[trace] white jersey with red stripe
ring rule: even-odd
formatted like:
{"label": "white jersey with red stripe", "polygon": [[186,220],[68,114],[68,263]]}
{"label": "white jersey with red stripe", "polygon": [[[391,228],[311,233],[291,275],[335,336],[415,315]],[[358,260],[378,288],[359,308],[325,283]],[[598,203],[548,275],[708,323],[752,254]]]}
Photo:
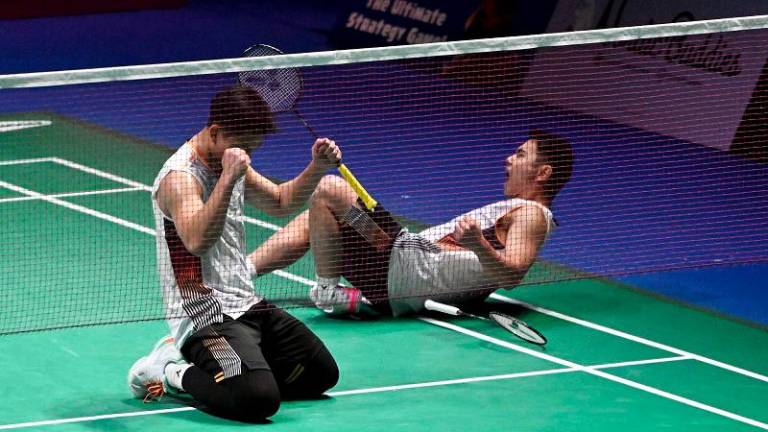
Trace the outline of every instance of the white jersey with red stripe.
{"label": "white jersey with red stripe", "polygon": [[[551,231],[554,225],[553,215],[548,208],[534,201],[514,198],[496,202],[463,214],[443,224],[435,226],[415,234],[404,231],[395,239],[390,256],[390,262],[388,272],[388,288],[389,302],[395,316],[423,310],[424,300],[431,299],[442,302],[457,304],[483,298],[497,289],[490,276],[484,271],[477,255],[467,249],[447,250],[436,244],[452,234],[457,223],[466,216],[474,218],[487,238],[495,237],[495,227],[500,218],[513,211],[524,206],[535,206],[541,210],[547,221],[547,235]],[[498,249],[503,248],[498,241],[492,239],[491,244]]]}
{"label": "white jersey with red stripe", "polygon": [[243,214],[245,184],[243,177],[234,186],[221,236],[206,252],[199,256],[194,255],[187,250],[181,240],[172,219],[163,213],[158,204],[156,194],[162,180],[172,171],[180,171],[190,174],[200,185],[203,191],[203,201],[207,201],[218,180],[217,174],[207,167],[188,142],[181,147],[167,160],[154,181],[152,193],[152,201],[157,235],[156,239],[158,272],[163,292],[167,320],[177,345],[181,347],[188,336],[201,329],[214,323],[222,322],[225,314],[235,319],[263,298],[255,293],[251,278],[246,266],[245,237]]}

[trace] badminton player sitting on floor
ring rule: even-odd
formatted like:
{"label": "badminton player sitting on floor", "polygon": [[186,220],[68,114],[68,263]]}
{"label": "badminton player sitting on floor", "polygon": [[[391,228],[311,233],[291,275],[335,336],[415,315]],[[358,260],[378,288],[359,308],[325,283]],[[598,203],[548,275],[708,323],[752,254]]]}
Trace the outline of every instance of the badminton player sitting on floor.
{"label": "badminton player sitting on floor", "polygon": [[[328,313],[336,315],[358,313],[362,308],[396,316],[421,311],[426,298],[446,303],[459,304],[483,300],[498,288],[514,288],[525,275],[554,224],[550,206],[553,199],[570,178],[573,164],[573,152],[568,140],[540,131],[532,131],[529,137],[505,162],[506,179],[503,192],[508,199],[490,204],[459,216],[450,221],[415,234],[403,229],[381,205],[367,213],[351,187],[339,177],[324,177],[311,199],[310,208],[248,256],[261,274],[288,263],[304,253],[310,243],[315,260],[317,280],[309,295],[317,306]],[[343,275],[355,288],[337,286]]]}

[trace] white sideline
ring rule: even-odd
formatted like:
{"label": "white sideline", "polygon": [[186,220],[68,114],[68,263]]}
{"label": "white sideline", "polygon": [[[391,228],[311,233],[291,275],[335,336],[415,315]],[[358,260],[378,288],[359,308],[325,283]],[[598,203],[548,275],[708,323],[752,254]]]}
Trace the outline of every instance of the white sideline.
{"label": "white sideline", "polygon": [[[531,349],[520,346],[443,321],[422,317],[422,321],[454,331],[491,343],[520,352],[570,368],[574,368],[586,373],[596,376],[668,399],[702,410],[759,428],[768,430],[768,424],[681,396],[656,388],[598,370],[593,367],[585,366]],[[690,359],[686,356],[681,356],[680,359]]]}
{"label": "white sideline", "polygon": [[[527,372],[446,380],[388,386],[339,391],[326,393],[329,396],[334,397],[398,391],[410,389],[434,387],[497,380],[506,380],[537,376],[566,373],[579,372],[581,369],[569,368],[560,368]],[[175,408],[89,416],[30,422],[0,425],[0,430],[7,430],[56,425],[119,418],[144,416],[192,411],[197,409],[190,407]],[[592,369],[605,369],[686,360],[683,356],[662,358],[587,366]]]}
{"label": "white sideline", "polygon": [[43,158],[36,158],[24,159],[8,160],[4,160],[0,161],[0,166],[12,165],[23,164],[37,163],[52,162],[52,158],[48,157]]}
{"label": "white sideline", "polygon": [[672,353],[679,355],[688,357],[694,360],[765,382],[768,382],[768,376],[760,374],[706,357],[627,333],[557,312],[497,294],[492,294],[491,298],[508,303],[519,305],[531,310],[563,320],[628,340]]}
{"label": "white sideline", "polygon": [[132,222],[95,210],[75,204],[53,197],[49,196],[0,180],[0,187],[2,187],[30,197],[44,201],[86,214],[104,220],[145,233],[155,235],[154,230]]}
{"label": "white sideline", "polygon": [[[117,193],[126,192],[138,191],[143,189],[133,187],[128,187],[124,188],[118,188],[102,190],[97,190],[80,192],[64,193],[51,194],[42,196],[50,198],[64,198],[96,195]],[[27,195],[20,197],[0,198],[0,204],[10,202],[14,202],[36,200],[41,200],[41,197]]]}

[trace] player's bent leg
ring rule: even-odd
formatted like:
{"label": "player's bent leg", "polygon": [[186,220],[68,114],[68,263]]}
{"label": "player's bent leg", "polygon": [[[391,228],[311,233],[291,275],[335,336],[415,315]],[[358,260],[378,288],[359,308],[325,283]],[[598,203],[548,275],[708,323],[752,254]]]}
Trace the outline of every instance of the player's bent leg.
{"label": "player's bent leg", "polygon": [[338,383],[339,377],[339,369],[331,353],[323,346],[321,350],[309,361],[302,365],[301,371],[281,385],[281,392],[284,398],[289,399],[302,399],[317,398],[321,396],[328,390],[332,388]]}
{"label": "player's bent leg", "polygon": [[284,227],[271,236],[248,256],[251,276],[257,277],[285,267],[293,263],[304,255],[310,248],[309,225],[309,211],[304,211]]}
{"label": "player's bent leg", "polygon": [[346,212],[349,207],[355,205],[358,197],[354,191],[344,179],[340,177],[332,175],[325,175],[318,184],[311,198],[311,202],[320,201],[333,212],[337,220]]}
{"label": "player's bent leg", "polygon": [[210,374],[199,368],[193,367],[184,373],[183,387],[195,400],[205,405],[205,410],[212,414],[226,418],[240,421],[255,422],[262,421],[274,415],[279,409],[281,396],[280,391],[271,370],[251,370],[240,375],[225,379],[217,383]]}
{"label": "player's bent leg", "polygon": [[334,176],[325,176],[319,183],[312,197],[309,212],[309,220],[310,242],[312,253],[315,259],[316,283],[309,293],[311,298],[320,308],[325,310],[329,304],[334,303],[331,299],[338,284],[343,264],[341,258],[341,253],[339,233],[340,228],[339,219],[344,212],[355,203],[357,198],[355,193],[351,188],[342,178]]}

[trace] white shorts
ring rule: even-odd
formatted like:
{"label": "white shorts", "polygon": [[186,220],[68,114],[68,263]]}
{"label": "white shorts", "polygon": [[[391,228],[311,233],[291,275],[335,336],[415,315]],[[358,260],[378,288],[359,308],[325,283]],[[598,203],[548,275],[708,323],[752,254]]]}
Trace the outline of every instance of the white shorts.
{"label": "white shorts", "polygon": [[423,302],[428,299],[450,304],[460,304],[483,299],[497,289],[485,274],[477,256],[472,251],[444,251],[436,244],[423,236],[403,230],[395,240],[391,252],[388,273],[388,294],[393,316],[423,311]]}

